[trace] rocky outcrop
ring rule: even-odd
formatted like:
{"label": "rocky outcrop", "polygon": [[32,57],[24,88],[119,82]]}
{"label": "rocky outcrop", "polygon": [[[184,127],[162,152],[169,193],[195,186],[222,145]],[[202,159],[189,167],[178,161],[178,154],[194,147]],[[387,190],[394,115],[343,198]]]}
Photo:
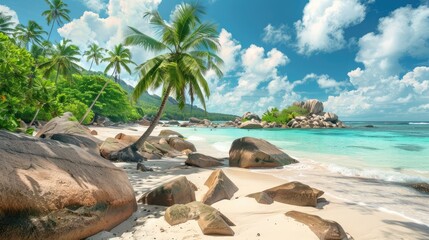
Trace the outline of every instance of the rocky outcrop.
{"label": "rocky outcrop", "polygon": [[0,131],[0,154],[1,158],[0,179],[0,235],[2,239],[83,239],[103,230],[109,230],[125,220],[137,209],[134,192],[128,180],[127,174],[109,162],[99,156],[89,153],[74,145],[60,143],[53,140],[22,136]]}
{"label": "rocky outcrop", "polygon": [[185,162],[186,165],[203,168],[207,168],[211,167],[222,166],[223,164],[222,162],[223,160],[212,157],[199,153],[189,153],[188,156],[187,160]]}
{"label": "rocky outcrop", "polygon": [[252,120],[244,122],[239,125],[239,128],[244,129],[259,129],[263,128],[261,124],[261,123],[255,121],[255,120]]}
{"label": "rocky outcrop", "polygon": [[262,121],[261,120],[261,119],[257,114],[249,112],[247,112],[242,116],[242,120],[254,120],[258,122]]}
{"label": "rocky outcrop", "polygon": [[224,199],[230,199],[233,197],[234,193],[238,191],[238,187],[229,179],[221,169],[219,169],[212,172],[212,173],[206,181],[205,184],[209,188],[208,192],[204,196],[202,202],[206,204],[211,205],[214,203]]}
{"label": "rocky outcrop", "polygon": [[45,124],[41,130],[37,132],[36,137],[45,138],[51,138],[52,135],[57,134],[67,134],[76,135],[80,136],[85,137],[98,144],[101,144],[101,141],[93,136],[90,130],[84,126],[83,126],[76,121],[72,121],[73,116],[72,113],[66,112],[62,116],[53,118],[49,122]]}
{"label": "rocky outcrop", "polygon": [[192,116],[189,120],[189,123],[195,124],[199,124],[203,123],[203,120],[193,117]]}
{"label": "rocky outcrop", "polygon": [[76,135],[61,133],[57,133],[50,136],[50,139],[65,143],[74,145],[79,147],[86,151],[90,152],[94,154],[99,155],[99,153],[100,155],[98,142],[96,142],[89,138],[85,136],[80,135]]}
{"label": "rocky outcrop", "polygon": [[304,102],[303,101],[299,102],[295,102],[294,101],[293,106],[297,106],[306,109],[309,113],[310,114],[314,114],[318,115],[322,114],[324,109],[323,104],[323,103],[316,99],[311,99]]}
{"label": "rocky outcrop", "polygon": [[161,131],[158,136],[164,138],[175,137],[179,137],[183,139],[184,137],[183,135],[175,131],[171,130],[167,130],[169,129],[165,130],[161,130]]}
{"label": "rocky outcrop", "polygon": [[258,139],[249,137],[243,137],[245,138],[236,139],[232,144],[229,153],[229,165],[233,167],[250,168],[269,168],[278,167],[286,165],[299,162],[288,155],[277,148],[277,147],[262,139]]}
{"label": "rocky outcrop", "polygon": [[189,181],[186,177],[182,176],[163,184],[160,186],[142,195],[138,201],[144,204],[155,205],[167,206],[171,206],[175,204],[184,204],[189,203],[195,201],[195,192],[197,189],[195,185]]}
{"label": "rocky outcrop", "polygon": [[261,192],[248,195],[248,197],[254,198],[259,202],[266,204],[270,204],[269,197],[274,201],[282,203],[300,206],[308,206],[317,207],[317,199],[324,194],[324,192],[306,185],[299,182],[291,182],[276,187],[265,190],[261,193]]}
{"label": "rocky outcrop", "polygon": [[197,220],[201,230],[202,230],[203,234],[208,235],[229,236],[233,236],[234,232],[230,226],[235,226],[229,219],[216,209],[212,207],[199,202],[193,202],[185,205],[179,204],[174,205],[166,209],[164,217],[167,222],[171,225],[175,225],[186,222],[189,220]]}
{"label": "rocky outcrop", "polygon": [[187,149],[192,150],[190,151],[195,152],[197,151],[194,145],[195,144],[189,143],[191,142],[186,141],[182,138],[178,137],[172,137],[167,140],[169,145],[176,150],[181,152]]}
{"label": "rocky outcrop", "polygon": [[408,185],[411,187],[420,192],[424,193],[429,194],[429,184],[424,182],[420,182],[422,183],[415,183]]}
{"label": "rocky outcrop", "polygon": [[343,122],[339,121],[337,115],[333,113],[325,113],[324,116],[318,115],[313,114],[313,115],[304,116],[300,116],[296,117],[287,123],[287,126],[291,128],[345,128],[346,126]]}
{"label": "rocky outcrop", "polygon": [[304,213],[296,211],[288,211],[285,215],[294,219],[299,222],[300,222],[308,226],[317,236],[321,240],[347,240],[349,239],[346,233],[340,224],[334,221],[328,220],[323,219],[318,216]]}
{"label": "rocky outcrop", "polygon": [[144,118],[136,122],[140,125],[143,126],[150,126],[151,122],[152,121],[147,120],[149,119]]}

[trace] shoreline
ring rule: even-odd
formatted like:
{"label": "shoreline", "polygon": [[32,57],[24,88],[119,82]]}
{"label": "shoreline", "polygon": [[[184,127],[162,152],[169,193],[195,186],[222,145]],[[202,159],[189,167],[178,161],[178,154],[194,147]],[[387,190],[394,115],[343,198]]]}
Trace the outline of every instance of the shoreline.
{"label": "shoreline", "polygon": [[[224,200],[212,205],[233,221],[237,226],[232,228],[236,233],[234,239],[272,239],[281,234],[290,234],[291,229],[300,229],[295,232],[296,239],[311,239],[316,236],[303,225],[281,215],[290,210],[296,210],[318,215],[323,218],[336,221],[342,225],[345,231],[356,239],[383,239],[404,237],[408,239],[422,239],[429,238],[429,223],[425,222],[420,219],[409,216],[410,211],[402,208],[411,206],[424,204],[427,197],[411,189],[401,186],[396,186],[388,182],[357,177],[349,177],[327,171],[321,164],[315,164],[303,159],[298,159],[301,163],[286,166],[282,169],[244,169],[232,168],[224,165],[220,167],[227,175],[240,189],[231,200]],[[175,226],[169,226],[162,217],[164,207],[157,207],[139,204],[139,210],[128,220],[115,228],[109,233],[104,232],[89,239],[102,239],[101,234],[119,239],[130,239],[158,234],[156,239],[211,239],[212,237],[203,235],[195,222],[191,221]],[[142,172],[135,170],[135,164],[129,163],[114,163],[119,167],[123,168],[128,174],[132,183],[137,198],[144,192],[177,176],[184,175],[197,186],[196,198],[198,201],[207,190],[203,183],[212,170],[187,167],[183,166],[185,157],[176,159],[148,160],[145,165],[154,168],[155,172]],[[258,204],[252,199],[244,197],[248,194],[259,191],[282,184],[289,181],[299,181],[324,191],[324,196],[330,203],[321,209],[299,207],[277,203],[268,206]],[[134,131],[127,128],[90,127],[98,132],[97,138],[113,137],[120,132],[132,135],[140,135],[145,128],[141,126],[129,126],[139,131]],[[214,157],[226,157],[224,152],[220,151],[201,139],[192,138],[187,140],[192,142],[200,153],[206,154]],[[411,195],[417,196],[417,202],[410,202],[401,204],[394,201],[398,197]],[[170,129],[180,132],[177,128],[157,127],[151,135],[157,135],[162,129]],[[278,223],[284,231],[268,224],[269,221]],[[251,230],[258,226],[260,238]],[[146,214],[145,210],[157,211],[157,215]],[[266,217],[266,222],[261,222],[260,216]],[[355,225],[359,222],[365,222],[364,226]],[[378,202],[384,202],[384,206],[379,206]],[[253,223],[244,219],[253,219]],[[407,197],[407,202],[414,198]]]}

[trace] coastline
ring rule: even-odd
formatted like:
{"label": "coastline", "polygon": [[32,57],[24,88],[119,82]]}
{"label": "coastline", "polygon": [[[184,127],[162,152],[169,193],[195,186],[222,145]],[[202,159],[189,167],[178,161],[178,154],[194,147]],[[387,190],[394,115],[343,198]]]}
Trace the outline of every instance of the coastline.
{"label": "coastline", "polygon": [[[261,169],[253,170],[233,168],[226,166],[221,167],[226,174],[239,188],[232,199],[218,202],[212,205],[236,223],[234,239],[274,239],[279,236],[291,236],[291,239],[318,239],[305,225],[283,215],[288,211],[295,210],[317,215],[323,218],[336,221],[342,225],[345,231],[356,239],[425,239],[429,238],[429,223],[422,221],[429,215],[426,211],[422,211],[422,217],[415,219],[407,208],[415,206],[424,209],[427,196],[419,193],[412,189],[389,182],[359,177],[348,177],[327,170],[325,166],[311,159],[298,159],[301,163],[286,166],[282,169]],[[138,211],[125,222],[110,231],[98,234],[89,239],[104,239],[108,238],[123,239],[134,239],[156,235],[156,239],[210,239],[215,237],[206,236],[202,234],[196,222],[192,221],[174,226],[167,225],[162,215],[165,207],[143,205],[139,203]],[[115,163],[115,165],[124,169],[128,174],[136,194],[137,198],[144,192],[160,184],[180,175],[184,175],[197,186],[196,199],[199,200],[207,190],[204,182],[213,170],[188,167],[183,166],[185,157],[175,159],[150,160],[144,165],[154,168],[156,172],[142,172],[135,170],[135,164],[129,163]],[[295,206],[278,203],[270,205],[260,205],[253,199],[245,197],[246,195],[285,183],[290,181],[299,181],[326,192],[323,196],[329,203],[321,209]],[[140,135],[145,127],[133,125],[123,128],[90,127],[98,132],[97,138],[113,137],[120,132],[132,135]],[[199,152],[215,157],[228,157],[227,152],[217,149],[203,139],[191,138],[187,140],[194,144]],[[157,135],[159,131],[167,128],[157,127],[152,134]],[[288,149],[282,149],[288,154]],[[175,128],[169,128],[180,131]]]}

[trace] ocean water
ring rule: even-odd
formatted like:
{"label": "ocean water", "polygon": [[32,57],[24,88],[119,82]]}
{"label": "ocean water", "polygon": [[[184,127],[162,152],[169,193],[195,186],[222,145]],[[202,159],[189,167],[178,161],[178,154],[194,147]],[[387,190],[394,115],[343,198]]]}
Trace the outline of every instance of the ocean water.
{"label": "ocean water", "polygon": [[[227,157],[231,144],[235,139],[247,136],[265,139],[300,161],[300,163],[288,165],[279,169],[255,169],[251,171],[269,174],[290,181],[300,181],[309,185],[323,190],[327,199],[337,199],[365,213],[380,211],[395,215],[405,219],[402,223],[406,225],[412,222],[415,231],[421,232],[426,236],[429,232],[429,221],[428,196],[408,187],[405,183],[422,182],[429,182],[429,122],[345,122],[351,128],[341,129],[269,129],[247,130],[232,128],[175,128],[191,141],[209,144],[219,151],[219,155]],[[372,124],[373,128],[364,127]]]}
{"label": "ocean water", "polygon": [[[323,165],[329,170],[347,176],[351,176],[372,178],[395,182],[429,182],[429,122],[345,122],[350,128],[342,129],[266,129],[248,130],[233,128],[220,128],[216,129],[204,128],[179,128],[178,130],[192,140],[203,140],[220,151],[227,154],[232,143],[235,139],[247,136],[265,139],[283,150],[287,153],[299,159],[311,160]],[[372,124],[373,128],[365,127]]]}

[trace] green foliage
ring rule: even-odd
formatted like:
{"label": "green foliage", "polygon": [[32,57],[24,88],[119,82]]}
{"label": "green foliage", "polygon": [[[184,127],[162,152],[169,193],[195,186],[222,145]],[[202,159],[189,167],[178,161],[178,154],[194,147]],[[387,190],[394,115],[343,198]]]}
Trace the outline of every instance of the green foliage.
{"label": "green foliage", "polygon": [[[65,112],[69,112],[73,113],[74,118],[78,119],[81,119],[85,113],[85,112],[88,107],[87,105],[75,99],[70,102],[64,105],[62,110]],[[89,124],[93,118],[94,117],[94,113],[91,111],[88,115],[83,122],[83,124]]]}
{"label": "green foliage", "polygon": [[30,53],[29,53],[24,49],[17,46],[4,34],[0,33],[0,113],[0,129],[7,129],[12,131],[15,130],[18,125],[15,116],[17,112],[23,109],[28,99],[26,94],[29,89],[29,77],[32,73],[32,66],[34,65],[34,61]]}
{"label": "green foliage", "polygon": [[[67,105],[73,104],[67,109],[73,109],[77,112],[73,112],[76,118],[80,119],[101,89],[106,82],[106,81],[110,81],[105,90],[102,94],[93,108],[93,116],[95,114],[108,117],[113,121],[121,121],[125,122],[135,120],[141,118],[136,109],[131,103],[126,92],[116,83],[115,83],[110,79],[102,75],[88,75],[85,74],[81,75],[74,75],[72,84],[66,81],[60,81],[58,84],[58,102],[62,103],[63,108],[62,111],[64,111]],[[84,105],[75,102],[77,101],[81,101]],[[77,111],[77,106],[83,108]],[[88,123],[91,122],[87,120],[84,122]],[[88,117],[85,119],[93,119]]]}
{"label": "green foliage", "polygon": [[279,123],[281,124],[285,124],[289,122],[292,119],[297,116],[304,116],[308,114],[308,112],[306,109],[296,106],[288,106],[290,107],[286,108],[281,111],[278,110],[280,109],[274,108],[270,109],[265,112],[262,116],[262,121]]}

